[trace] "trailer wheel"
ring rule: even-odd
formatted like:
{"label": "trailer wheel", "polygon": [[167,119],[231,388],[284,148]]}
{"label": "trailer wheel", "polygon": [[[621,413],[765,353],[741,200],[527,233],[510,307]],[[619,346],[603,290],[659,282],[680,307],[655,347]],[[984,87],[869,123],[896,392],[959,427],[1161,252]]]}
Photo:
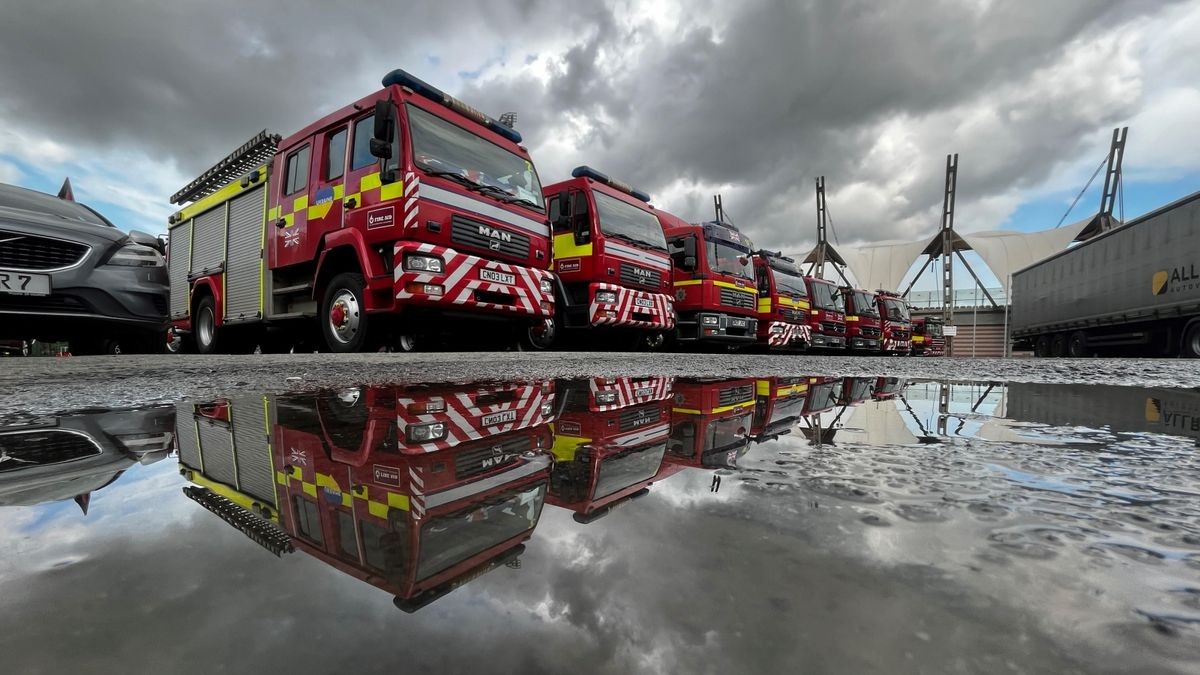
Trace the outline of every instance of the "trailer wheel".
{"label": "trailer wheel", "polygon": [[1066,355],[1066,336],[1060,333],[1054,335],[1051,340],[1050,351],[1051,355],[1056,358],[1060,358]]}
{"label": "trailer wheel", "polygon": [[1084,358],[1089,356],[1087,342],[1087,334],[1083,331],[1075,331],[1069,336],[1067,344],[1067,355],[1073,358]]}
{"label": "trailer wheel", "polygon": [[1200,322],[1194,322],[1185,329],[1183,338],[1181,344],[1180,355],[1186,358],[1200,358]]}
{"label": "trailer wheel", "polygon": [[1042,335],[1037,338],[1034,347],[1034,353],[1036,357],[1043,358],[1050,356],[1050,338],[1046,335]]}
{"label": "trailer wheel", "polygon": [[324,339],[331,352],[338,353],[361,352],[367,346],[370,333],[370,319],[365,309],[363,277],[356,273],[342,273],[335,276],[327,285],[324,291],[319,315]]}
{"label": "trailer wheel", "polygon": [[197,352],[201,354],[211,354],[215,353],[219,344],[218,330],[215,318],[215,303],[211,295],[207,295],[199,301],[193,316],[193,326],[192,339]]}

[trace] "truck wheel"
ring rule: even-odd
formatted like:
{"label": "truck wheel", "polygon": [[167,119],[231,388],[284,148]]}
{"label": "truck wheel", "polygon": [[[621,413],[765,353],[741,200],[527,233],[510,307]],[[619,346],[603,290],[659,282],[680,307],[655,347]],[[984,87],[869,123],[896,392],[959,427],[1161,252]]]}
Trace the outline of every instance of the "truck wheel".
{"label": "truck wheel", "polygon": [[1085,332],[1081,331],[1076,331],[1070,335],[1067,345],[1067,354],[1073,358],[1084,358],[1088,356],[1087,337]]}
{"label": "truck wheel", "polygon": [[196,351],[201,354],[214,354],[219,346],[219,337],[215,317],[215,303],[212,296],[205,296],[200,301],[193,316],[193,327],[192,338]]}
{"label": "truck wheel", "polygon": [[1041,335],[1036,340],[1034,348],[1034,353],[1036,357],[1043,358],[1050,356],[1050,340],[1049,336]]}
{"label": "truck wheel", "polygon": [[367,347],[370,334],[370,319],[365,309],[363,277],[356,273],[342,273],[335,276],[326,287],[319,312],[324,339],[330,351],[337,353],[359,352]]}
{"label": "truck wheel", "polygon": [[552,347],[557,336],[557,320],[550,318],[537,323],[532,324],[520,334],[520,346],[522,350],[535,351],[545,351]]}
{"label": "truck wheel", "polygon": [[1050,351],[1051,355],[1056,358],[1062,358],[1066,353],[1066,338],[1062,333],[1056,334],[1051,338]]}
{"label": "truck wheel", "polygon": [[418,351],[419,343],[416,337],[410,333],[401,333],[395,336],[393,343],[393,350],[402,353],[410,353]]}
{"label": "truck wheel", "polygon": [[1180,351],[1180,355],[1186,358],[1200,358],[1200,322],[1190,324],[1185,330]]}

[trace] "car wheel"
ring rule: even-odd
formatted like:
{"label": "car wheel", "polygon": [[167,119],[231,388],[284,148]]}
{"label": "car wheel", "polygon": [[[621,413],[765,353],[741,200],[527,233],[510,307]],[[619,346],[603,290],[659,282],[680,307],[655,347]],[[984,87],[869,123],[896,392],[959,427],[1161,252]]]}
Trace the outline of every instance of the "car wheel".
{"label": "car wheel", "polygon": [[371,322],[365,308],[364,296],[364,283],[361,275],[354,273],[342,273],[335,276],[326,287],[322,301],[320,315],[322,331],[327,346],[333,353],[344,353],[363,351],[369,343]]}
{"label": "car wheel", "polygon": [[215,316],[215,303],[212,296],[205,296],[200,300],[193,315],[193,325],[192,338],[197,352],[201,354],[214,354],[219,346],[219,333]]}

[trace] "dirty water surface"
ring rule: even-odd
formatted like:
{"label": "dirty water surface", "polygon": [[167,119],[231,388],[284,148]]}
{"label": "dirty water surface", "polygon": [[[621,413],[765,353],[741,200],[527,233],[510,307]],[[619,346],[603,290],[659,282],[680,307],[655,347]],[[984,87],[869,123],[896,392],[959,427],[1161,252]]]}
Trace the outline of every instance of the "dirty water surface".
{"label": "dirty water surface", "polygon": [[0,648],[7,672],[469,672],[1029,672],[1198,672],[1200,663],[1200,392],[1185,389],[1046,383],[909,380],[886,376],[696,378],[642,375],[586,378],[515,378],[509,381],[380,383],[289,393],[244,391],[174,404],[0,417]]}

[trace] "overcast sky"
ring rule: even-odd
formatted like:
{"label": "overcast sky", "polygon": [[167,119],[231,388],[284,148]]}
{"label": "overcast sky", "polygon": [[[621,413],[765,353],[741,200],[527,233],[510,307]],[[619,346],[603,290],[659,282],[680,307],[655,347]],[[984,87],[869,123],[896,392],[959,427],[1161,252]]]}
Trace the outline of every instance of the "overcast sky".
{"label": "overcast sky", "polygon": [[[574,166],[587,163],[648,191],[656,204],[691,220],[710,216],[712,193],[722,192],[729,216],[761,245],[790,252],[807,249],[815,233],[813,177],[825,175],[836,237],[841,244],[917,237],[937,229],[946,152],[960,153],[958,224],[963,231],[1000,228],[1039,229],[1053,226],[1105,154],[1113,126],[1130,125],[1125,210],[1140,213],[1200,187],[1200,38],[1200,2],[1068,0],[1050,2],[932,1],[691,2],[551,2],[544,0],[490,0],[471,9],[464,3],[324,3],[211,0],[188,2],[5,0],[0,19],[0,180],[52,191],[69,174],[78,195],[129,227],[162,232],[172,192],[263,127],[285,134],[374,89],[389,69],[402,67],[493,114],[513,110],[545,184],[563,179]],[[1099,198],[1094,187],[1070,220],[1094,211]]]}

